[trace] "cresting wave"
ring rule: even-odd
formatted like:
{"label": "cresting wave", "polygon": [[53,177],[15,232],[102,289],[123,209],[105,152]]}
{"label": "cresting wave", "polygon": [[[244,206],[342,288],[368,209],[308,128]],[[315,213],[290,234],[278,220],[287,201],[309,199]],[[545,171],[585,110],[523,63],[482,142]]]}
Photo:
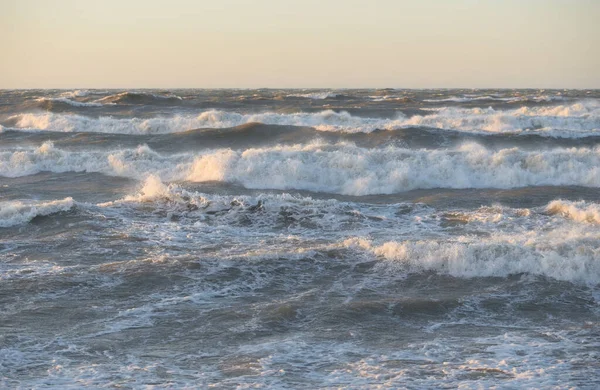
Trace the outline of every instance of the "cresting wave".
{"label": "cresting wave", "polygon": [[300,146],[249,149],[243,151],[221,150],[196,157],[187,180],[200,182],[209,181],[221,181],[241,184],[248,188],[296,189],[350,195],[390,194],[417,189],[442,188],[508,188],[545,185],[574,185],[596,187],[600,186],[600,149],[582,148],[558,149],[537,152],[520,150],[516,148],[493,151],[476,144],[466,144],[454,150],[419,150],[390,147],[378,149],[363,149],[350,144],[327,145],[313,144]]}
{"label": "cresting wave", "polygon": [[536,134],[553,137],[584,137],[592,135],[600,135],[600,104],[595,101],[583,101],[569,105],[530,107],[502,111],[491,108],[457,108],[447,107],[434,110],[430,115],[417,115],[408,117],[400,113],[393,119],[372,118],[355,116],[343,111],[339,112],[328,110],[316,113],[306,113],[282,114],[269,112],[256,114],[250,114],[213,110],[203,112],[198,115],[178,115],[171,117],[158,117],[147,119],[117,119],[110,117],[91,118],[83,116],[51,113],[32,113],[13,115],[4,124],[18,129],[35,130],[94,132],[130,134],[150,134],[179,132],[201,128],[227,128],[255,122],[267,124],[312,127],[321,131],[364,132],[420,127],[451,130],[475,133],[497,133]]}
{"label": "cresting wave", "polygon": [[66,91],[62,93],[61,93],[60,97],[71,99],[79,97],[85,97],[93,93],[99,93],[95,91],[83,90],[73,90],[71,91]]}
{"label": "cresting wave", "polygon": [[36,217],[49,215],[63,211],[67,211],[74,206],[73,198],[69,197],[61,200],[47,201],[8,201],[0,202],[0,227],[9,227],[25,223],[30,221]]}
{"label": "cresting wave", "polygon": [[175,103],[180,102],[182,98],[171,93],[165,94],[156,94],[145,92],[136,92],[126,91],[101,98],[96,101],[97,103],[106,104],[139,104],[164,103],[170,102]]}
{"label": "cresting wave", "polygon": [[368,255],[389,261],[387,265],[401,272],[433,271],[458,277],[504,277],[514,274],[524,273],[549,277],[554,279],[595,285],[600,283],[600,232],[596,231],[589,232],[585,227],[556,228],[549,232],[532,231],[528,233],[511,234],[495,233],[483,240],[479,237],[461,236],[453,240],[416,240],[390,241],[378,244],[362,238],[351,238],[341,243],[342,247],[362,251]]}
{"label": "cresting wave", "polygon": [[39,148],[13,151],[0,152],[0,176],[11,177],[18,177],[30,175],[45,171],[57,173],[68,172],[98,172],[103,174],[141,179],[152,173],[159,174],[172,180],[184,178],[189,173],[189,167],[193,160],[193,155],[179,155],[163,156],[155,152],[146,146],[140,146],[134,149],[124,149],[105,152],[99,151],[72,152],[56,148],[52,142],[45,142]]}
{"label": "cresting wave", "polygon": [[40,98],[35,100],[40,103],[42,103],[43,108],[48,108],[46,103],[61,103],[76,107],[101,107],[105,104],[94,102],[82,102],[74,100],[64,97],[59,97],[57,98]]}
{"label": "cresting wave", "polygon": [[16,177],[34,174],[42,171],[61,172],[96,172],[139,179],[154,173],[166,181],[183,180],[198,182],[216,181],[240,184],[252,189],[290,189],[350,195],[390,194],[418,189],[443,188],[510,188],[542,185],[600,187],[600,148],[558,148],[546,151],[527,151],[516,148],[493,150],[471,143],[450,150],[410,149],[389,146],[384,148],[366,149],[349,143],[327,144],[317,142],[306,145],[280,146],[239,150],[223,149],[211,150],[201,153],[185,153],[174,155],[162,155],[145,146],[112,151],[74,152],[59,149],[48,141],[38,148],[0,152],[0,176]]}
{"label": "cresting wave", "polygon": [[323,100],[332,98],[336,98],[342,95],[339,94],[331,91],[326,91],[324,92],[316,92],[300,94],[290,94],[286,96],[289,97],[296,97],[312,99],[319,100]]}
{"label": "cresting wave", "polygon": [[545,95],[529,96],[509,96],[509,97],[493,95],[477,96],[469,96],[465,95],[463,96],[453,96],[445,98],[435,99],[423,99],[423,101],[433,103],[454,102],[459,103],[463,103],[481,101],[499,101],[512,103],[529,102],[527,101],[536,102],[548,102],[556,100],[564,100],[565,98],[561,96],[549,96]]}
{"label": "cresting wave", "polygon": [[147,119],[131,118],[133,119],[117,119],[105,116],[104,117],[94,118],[79,115],[48,113],[30,113],[26,114],[21,114],[10,117],[7,121],[12,129],[37,130],[45,130],[61,132],[89,132],[123,134],[150,134],[173,133],[201,127],[202,120],[196,117],[176,116],[169,118],[162,118],[162,117]]}
{"label": "cresting wave", "polygon": [[584,222],[596,224],[600,224],[600,205],[583,201],[576,202],[560,200],[555,200],[548,205],[546,209],[548,213],[553,214],[560,215],[578,222]]}

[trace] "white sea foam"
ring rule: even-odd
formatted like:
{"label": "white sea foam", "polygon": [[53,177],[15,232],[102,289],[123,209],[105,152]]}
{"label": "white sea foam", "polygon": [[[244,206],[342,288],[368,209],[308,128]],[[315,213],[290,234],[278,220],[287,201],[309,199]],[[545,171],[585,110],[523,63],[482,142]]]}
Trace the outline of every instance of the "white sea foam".
{"label": "white sea foam", "polygon": [[255,122],[277,125],[309,126],[321,130],[371,130],[384,127],[390,120],[355,117],[345,112],[339,113],[329,110],[317,113],[279,114],[275,113],[247,114],[214,110],[208,110],[196,116],[177,115],[169,118],[161,117],[146,119],[117,119],[110,117],[91,118],[83,116],[48,113],[30,113],[13,116],[8,120],[14,120],[16,128],[32,130],[45,130],[67,132],[91,132],[137,134],[171,133],[200,128],[227,128]]}
{"label": "white sea foam", "polygon": [[409,98],[405,97],[392,95],[386,95],[382,96],[376,95],[371,95],[373,96],[368,96],[369,99],[374,102],[396,101],[403,101]]}
{"label": "white sea foam", "polygon": [[74,205],[73,198],[69,197],[61,200],[47,201],[26,201],[22,200],[6,201],[0,202],[0,227],[8,227],[28,222],[38,216],[46,216],[55,213],[70,210]]}
{"label": "white sea foam", "polygon": [[170,133],[199,128],[228,128],[254,122],[277,125],[309,126],[321,131],[370,132],[376,130],[390,130],[414,127],[425,127],[477,133],[531,133],[556,137],[583,137],[593,135],[600,135],[600,105],[597,101],[589,100],[568,105],[529,107],[503,111],[490,108],[441,108],[425,116],[418,115],[410,117],[400,114],[395,118],[389,119],[354,116],[346,112],[336,112],[329,110],[313,113],[282,114],[269,112],[256,114],[245,114],[215,110],[206,111],[196,115],[178,115],[170,117],[119,119],[108,117],[93,118],[69,114],[43,113],[30,113],[16,115],[7,119],[15,123],[16,128],[34,130],[96,132],[134,134]]}
{"label": "white sea foam", "polygon": [[518,234],[493,232],[485,240],[479,237],[465,236],[443,240],[410,240],[376,243],[363,238],[353,238],[343,241],[342,246],[357,250],[361,250],[391,262],[386,265],[397,266],[402,270],[411,272],[434,271],[460,277],[505,277],[512,274],[525,273],[545,276],[560,280],[593,284],[600,283],[600,232],[588,230],[582,226],[577,228],[567,227],[558,227],[549,232],[539,231],[519,232]]}
{"label": "white sea foam", "polygon": [[17,177],[30,175],[45,171],[58,173],[67,172],[98,172],[110,175],[130,177],[140,179],[151,173],[159,174],[174,180],[185,177],[193,160],[193,155],[182,155],[162,156],[143,145],[133,149],[126,149],[110,151],[94,151],[74,152],[60,149],[55,147],[52,142],[45,142],[39,148],[0,152],[0,176],[11,177]]}
{"label": "white sea foam", "polygon": [[316,92],[300,94],[290,94],[286,96],[291,97],[298,97],[311,99],[318,100],[322,100],[330,98],[334,98],[339,96],[339,94],[331,91],[326,91],[324,92]]}
{"label": "white sea foam", "polygon": [[104,104],[95,102],[82,102],[74,100],[64,97],[59,97],[57,98],[40,98],[35,100],[44,102],[42,101],[58,102],[67,104],[76,107],[100,107],[104,106]]}
{"label": "white sea foam", "polygon": [[515,148],[492,151],[476,144],[466,144],[455,150],[415,150],[392,147],[380,149],[365,149],[350,145],[333,145],[312,144],[300,146],[288,146],[248,149],[244,151],[220,150],[197,157],[191,169],[188,180],[201,182],[208,181],[238,182],[248,188],[298,189],[353,195],[388,194],[417,189],[438,188],[508,188],[541,185],[576,185],[594,187],[600,186],[600,149],[583,148],[557,149],[546,151],[525,151]]}
{"label": "white sea foam", "polygon": [[510,101],[516,99],[512,97],[499,97],[489,96],[485,96],[478,96],[470,97],[464,96],[460,97],[456,96],[446,97],[448,98],[432,99],[423,99],[423,101],[428,102],[436,103],[447,102],[459,102],[457,103],[476,101],[485,100],[506,101]]}
{"label": "white sea foam", "polygon": [[404,121],[403,126],[422,126],[434,128],[473,132],[504,133],[530,133],[558,137],[576,137],[600,134],[600,105],[595,101],[587,101],[566,105],[535,107],[522,107],[518,109],[502,111],[489,108],[485,109],[477,108],[466,109],[449,107],[438,110],[432,115],[420,116],[414,116]]}
{"label": "white sea foam", "polygon": [[197,182],[216,181],[238,183],[248,188],[265,189],[292,189],[353,195],[388,194],[417,189],[442,188],[508,188],[547,185],[574,185],[592,187],[600,187],[600,148],[560,148],[544,151],[529,151],[511,148],[494,151],[473,143],[449,150],[408,149],[389,146],[381,149],[367,149],[344,143],[334,145],[317,142],[306,145],[279,146],[242,150],[220,149],[197,153],[162,155],[143,145],[137,148],[109,151],[68,151],[57,148],[48,141],[38,148],[0,152],[0,175],[8,177],[31,175],[42,171],[61,172],[96,172],[139,179],[155,174],[165,181],[186,180]]}
{"label": "white sea foam", "polygon": [[562,200],[555,200],[547,205],[546,209],[547,213],[560,215],[578,222],[583,222],[596,224],[600,224],[600,206],[599,204],[582,201],[575,202]]}
{"label": "white sea foam", "polygon": [[167,185],[163,184],[159,177],[154,175],[150,175],[144,182],[144,184],[139,194],[132,196],[128,196],[123,200],[127,201],[144,202],[153,201],[159,199],[169,198],[173,199],[174,195],[173,187],[168,187]]}
{"label": "white sea foam", "polygon": [[70,99],[78,97],[83,97],[87,96],[92,92],[88,90],[71,90],[73,91],[68,91],[61,93],[61,97],[65,98]]}
{"label": "white sea foam", "polygon": [[105,117],[93,118],[84,116],[69,114],[43,113],[29,113],[17,115],[9,119],[15,121],[15,128],[30,130],[44,130],[62,132],[91,132],[125,134],[144,134],[171,133],[201,127],[202,121],[195,117],[177,116],[166,118],[160,117],[148,119],[141,119],[137,118],[129,119],[118,119],[110,117]]}
{"label": "white sea foam", "polygon": [[[586,351],[599,345],[591,335],[593,331],[580,330],[575,326],[567,326],[565,330],[537,326],[538,332],[531,332],[528,327],[513,327],[508,322],[498,334],[482,332],[481,337],[472,337],[469,343],[464,343],[464,334],[456,335],[457,331],[446,331],[450,336],[440,334],[414,342],[385,355],[373,355],[352,361],[346,361],[341,357],[336,360],[341,362],[320,381],[325,385],[335,389],[341,384],[352,384],[352,388],[407,388],[431,389],[440,387],[440,377],[450,387],[462,389],[503,388],[524,388],[549,389],[594,386],[585,372],[595,378],[595,366],[586,363]],[[447,324],[454,327],[469,328],[481,318],[481,314],[473,313],[468,320]],[[361,349],[348,353],[348,343],[332,351],[324,351],[324,356],[343,352],[351,356],[360,356]],[[584,371],[574,379],[573,373],[574,367]],[[556,351],[560,351],[564,358],[556,359]],[[483,328],[495,327],[484,322]]]}
{"label": "white sea foam", "polygon": [[191,217],[195,221],[206,221],[210,219],[218,219],[218,225],[225,229],[239,224],[274,228],[283,224],[288,228],[309,223],[313,232],[315,226],[319,226],[320,231],[335,231],[343,226],[365,226],[371,224],[374,218],[384,224],[391,219],[397,231],[403,227],[411,229],[407,224],[395,215],[398,205],[375,206],[341,202],[332,199],[324,200],[286,194],[261,194],[257,196],[237,196],[208,194],[187,190],[176,184],[165,184],[156,175],[151,175],[145,179],[138,192],[118,200],[99,204],[98,207],[119,207],[146,208],[151,205],[152,211],[172,216]]}
{"label": "white sea foam", "polygon": [[453,96],[445,98],[433,99],[423,99],[423,101],[435,103],[450,102],[454,102],[463,103],[481,101],[499,101],[515,103],[527,101],[542,102],[549,102],[557,100],[564,100],[564,97],[560,96],[538,95],[505,96],[487,95],[479,96],[481,95],[468,95],[466,94],[462,96]]}

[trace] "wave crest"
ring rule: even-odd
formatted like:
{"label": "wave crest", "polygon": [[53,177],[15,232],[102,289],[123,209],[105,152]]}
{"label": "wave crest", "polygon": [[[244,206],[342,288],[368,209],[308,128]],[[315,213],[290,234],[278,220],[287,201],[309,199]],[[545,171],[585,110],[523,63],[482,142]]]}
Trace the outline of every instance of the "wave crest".
{"label": "wave crest", "polygon": [[575,202],[562,200],[555,200],[546,207],[547,212],[554,215],[560,215],[578,222],[582,222],[600,224],[600,205],[596,204],[592,204],[582,201]]}
{"label": "wave crest", "polygon": [[514,274],[524,273],[549,277],[560,280],[593,284],[600,283],[600,235],[596,232],[588,232],[582,229],[557,229],[548,233],[533,231],[527,234],[494,234],[485,240],[464,236],[449,241],[426,240],[387,241],[378,245],[369,240],[358,238],[351,238],[341,243],[343,247],[359,250],[390,262],[386,265],[410,272],[433,271],[458,277],[504,277]]}
{"label": "wave crest", "polygon": [[594,187],[600,186],[600,149],[574,148],[535,152],[513,148],[493,151],[476,144],[466,144],[456,150],[416,150],[392,147],[377,149],[364,149],[349,144],[327,145],[317,143],[308,145],[248,149],[244,151],[219,150],[196,157],[187,180],[200,182],[217,180],[242,184],[248,188],[296,189],[352,195],[390,194],[418,189],[443,188],[508,188],[547,185],[576,185]]}
{"label": "wave crest", "polygon": [[56,213],[70,210],[74,205],[74,201],[70,196],[61,200],[47,201],[8,201],[0,202],[0,227],[9,227],[25,223],[30,221],[36,217],[41,216],[45,216]]}
{"label": "wave crest", "polygon": [[75,107],[103,107],[104,104],[96,102],[82,102],[74,100],[64,97],[60,97],[56,98],[40,98],[35,100],[40,103],[41,103],[43,108],[50,110],[52,107],[53,103],[60,103],[68,105]]}
{"label": "wave crest", "polygon": [[99,100],[95,101],[99,103],[122,104],[141,104],[164,103],[177,103],[181,101],[181,97],[171,93],[163,94],[155,94],[144,92],[131,92],[127,91],[97,99]]}
{"label": "wave crest", "polygon": [[170,117],[119,119],[108,117],[91,118],[77,115],[46,113],[32,113],[15,115],[7,120],[19,129],[137,134],[171,133],[203,128],[228,128],[255,122],[272,125],[311,127],[321,131],[359,132],[368,133],[378,130],[393,130],[419,127],[423,127],[472,133],[483,133],[538,134],[543,136],[573,138],[600,135],[600,105],[592,100],[568,105],[533,107],[524,107],[514,110],[499,111],[492,108],[458,108],[448,107],[436,109],[429,115],[417,115],[409,117],[399,113],[397,117],[391,119],[354,116],[344,111],[338,112],[327,110],[315,113],[304,112],[289,114],[283,114],[270,112],[251,114],[214,110],[205,111],[197,115],[178,115]]}
{"label": "wave crest", "polygon": [[458,148],[449,150],[411,149],[395,147],[368,149],[347,143],[330,144],[317,142],[305,145],[279,146],[241,150],[219,149],[198,153],[186,153],[171,155],[160,154],[145,145],[132,149],[101,151],[68,151],[57,148],[49,141],[35,149],[0,152],[0,176],[16,177],[34,174],[42,171],[61,172],[96,172],[139,179],[154,174],[167,181],[184,180],[196,182],[218,181],[241,184],[247,188],[286,190],[290,189],[351,195],[391,194],[418,189],[445,188],[510,188],[547,185],[600,187],[600,148],[560,148],[544,151],[530,151],[514,148],[491,150],[477,144],[465,144]]}

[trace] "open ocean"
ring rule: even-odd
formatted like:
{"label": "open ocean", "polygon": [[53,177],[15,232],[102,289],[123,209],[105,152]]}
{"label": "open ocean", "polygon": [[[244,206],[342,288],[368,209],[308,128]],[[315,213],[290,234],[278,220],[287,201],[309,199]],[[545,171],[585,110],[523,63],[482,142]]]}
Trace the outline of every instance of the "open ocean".
{"label": "open ocean", "polygon": [[0,91],[0,388],[152,387],[313,389],[318,388],[567,388],[596,389],[600,387],[600,90],[411,90],[389,89],[349,90],[6,90]]}

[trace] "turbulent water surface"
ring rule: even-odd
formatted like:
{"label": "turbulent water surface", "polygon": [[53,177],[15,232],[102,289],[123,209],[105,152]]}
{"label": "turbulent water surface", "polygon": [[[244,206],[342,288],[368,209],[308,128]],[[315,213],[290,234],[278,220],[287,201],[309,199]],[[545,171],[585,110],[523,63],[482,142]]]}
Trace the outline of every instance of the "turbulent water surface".
{"label": "turbulent water surface", "polygon": [[596,90],[258,90],[54,90],[0,91],[0,387],[138,387],[401,388],[599,388],[600,377],[600,91]]}

